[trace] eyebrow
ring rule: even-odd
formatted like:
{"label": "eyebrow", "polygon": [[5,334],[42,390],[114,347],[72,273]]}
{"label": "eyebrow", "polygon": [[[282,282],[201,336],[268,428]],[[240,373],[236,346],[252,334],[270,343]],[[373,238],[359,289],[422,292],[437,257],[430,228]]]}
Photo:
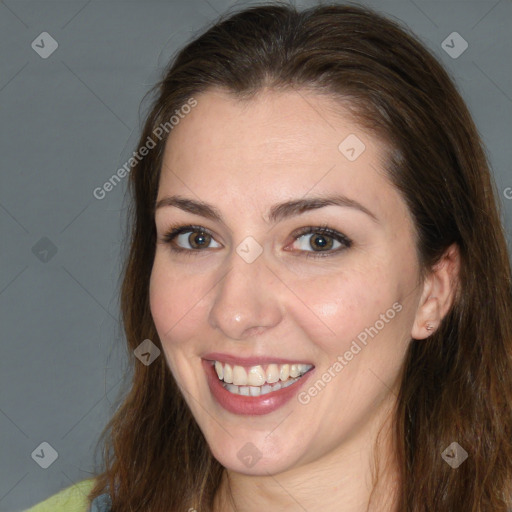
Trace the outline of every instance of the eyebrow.
{"label": "eyebrow", "polygon": [[[343,207],[348,207],[356,209],[366,214],[374,221],[378,223],[379,221],[375,214],[358,202],[343,195],[333,195],[322,197],[311,197],[292,200],[274,205],[269,209],[268,221],[275,223],[295,215],[299,215],[307,211],[313,210],[333,205]],[[187,198],[177,195],[165,197],[157,201],[155,205],[155,211],[163,207],[175,207],[193,214],[199,215],[217,222],[224,223],[221,212],[215,207],[205,202]]]}

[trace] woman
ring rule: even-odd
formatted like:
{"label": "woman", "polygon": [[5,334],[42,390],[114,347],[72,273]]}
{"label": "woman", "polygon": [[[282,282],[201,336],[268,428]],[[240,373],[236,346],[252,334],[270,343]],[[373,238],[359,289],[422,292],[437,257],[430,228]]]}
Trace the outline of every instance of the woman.
{"label": "woman", "polygon": [[134,199],[132,245],[123,275],[122,310],[128,345],[136,355],[132,388],[106,429],[105,470],[92,484],[93,511],[200,511],[307,510],[340,511],[505,511],[511,508],[512,317],[510,265],[489,170],[479,136],[465,104],[444,69],[416,39],[397,24],[362,6],[321,6],[299,12],[289,4],[253,7],[222,20],[180,51],[165,74],[144,128],[129,180]]}

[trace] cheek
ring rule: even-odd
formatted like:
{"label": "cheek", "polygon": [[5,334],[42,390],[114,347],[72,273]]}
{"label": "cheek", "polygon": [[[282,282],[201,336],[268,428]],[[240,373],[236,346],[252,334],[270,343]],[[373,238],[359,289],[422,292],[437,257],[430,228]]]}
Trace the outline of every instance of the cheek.
{"label": "cheek", "polygon": [[293,308],[295,320],[317,345],[321,344],[323,349],[328,352],[339,350],[348,344],[368,327],[372,325],[378,320],[380,315],[387,311],[397,299],[398,295],[396,287],[391,279],[385,280],[382,276],[387,274],[382,269],[365,267],[365,269],[355,269],[306,280],[297,284],[297,294],[308,307],[309,312],[300,304]]}
{"label": "cheek", "polygon": [[150,310],[158,333],[163,342],[163,334],[171,328],[173,321],[172,314],[173,308],[171,307],[172,297],[176,292],[175,288],[170,294],[169,278],[167,280],[163,267],[159,263],[158,257],[156,257],[150,278],[149,291]]}
{"label": "cheek", "polygon": [[163,352],[169,368],[179,386],[189,386],[195,379],[197,372],[190,367],[187,349],[191,346],[187,342],[197,331],[197,324],[195,318],[198,299],[193,291],[194,287],[190,280],[185,278],[174,271],[170,271],[161,257],[156,257],[151,274],[149,291],[150,309],[155,326],[162,345]]}
{"label": "cheek", "polygon": [[[179,339],[187,339],[183,331],[194,325],[194,317],[197,313],[198,303],[201,297],[201,292],[193,278],[187,278],[175,271],[169,269],[161,256],[156,255],[150,279],[149,295],[151,312],[155,326],[164,347],[179,343]],[[200,280],[200,277],[194,278]]]}

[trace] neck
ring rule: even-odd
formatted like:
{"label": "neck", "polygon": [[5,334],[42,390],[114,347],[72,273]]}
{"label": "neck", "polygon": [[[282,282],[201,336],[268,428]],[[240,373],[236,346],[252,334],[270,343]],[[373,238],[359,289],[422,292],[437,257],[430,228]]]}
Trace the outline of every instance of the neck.
{"label": "neck", "polygon": [[[325,512],[396,512],[399,476],[393,431],[393,402],[388,399],[388,404],[383,406],[379,417],[380,421],[367,421],[367,426],[346,442],[313,461],[277,474],[270,474],[263,476],[246,475],[225,469],[220,487],[217,491],[214,502],[214,512],[259,512],[263,510],[281,510],[287,512],[302,512],[306,510],[321,510]],[[378,430],[375,425],[382,428],[376,444]]]}

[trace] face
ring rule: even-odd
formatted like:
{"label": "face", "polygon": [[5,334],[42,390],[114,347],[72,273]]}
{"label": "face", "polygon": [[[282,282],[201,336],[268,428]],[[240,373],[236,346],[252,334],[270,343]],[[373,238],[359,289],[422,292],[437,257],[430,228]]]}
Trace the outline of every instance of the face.
{"label": "face", "polygon": [[317,461],[350,445],[359,436],[372,430],[396,387],[420,297],[419,273],[413,224],[403,199],[383,174],[384,145],[357,126],[332,100],[314,93],[265,91],[243,103],[218,89],[196,96],[197,106],[173,129],[166,146],[158,194],[155,218],[158,240],[150,284],[151,311],[162,344],[166,361],[213,453],[224,467],[246,474],[277,473]]}

